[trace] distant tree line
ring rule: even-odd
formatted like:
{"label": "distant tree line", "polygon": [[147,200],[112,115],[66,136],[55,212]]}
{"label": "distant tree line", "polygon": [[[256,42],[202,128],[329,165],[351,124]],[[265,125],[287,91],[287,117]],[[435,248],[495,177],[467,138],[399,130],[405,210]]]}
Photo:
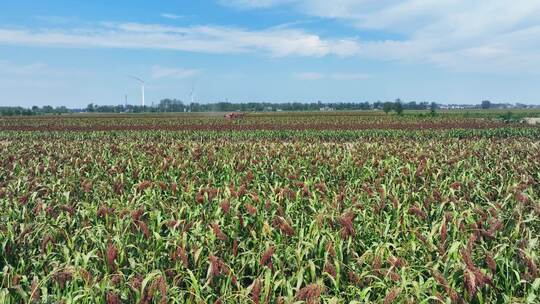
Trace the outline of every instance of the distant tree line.
{"label": "distant tree line", "polygon": [[0,115],[7,116],[20,116],[22,115],[26,116],[46,114],[60,114],[76,112],[80,110],[74,109],[69,109],[64,106],[57,107],[47,106],[40,107],[36,106],[29,108],[19,107],[0,107]]}
{"label": "distant tree line", "polygon": [[[295,102],[281,103],[259,102],[234,103],[230,102],[200,103],[185,103],[180,100],[174,99],[164,99],[155,105],[142,107],[137,105],[97,105],[92,103],[82,109],[70,109],[63,106],[59,107],[46,106],[40,107],[34,106],[30,108],[18,107],[0,107],[0,115],[5,116],[37,115],[52,114],[77,113],[81,112],[92,113],[137,113],[148,112],[152,113],[167,112],[232,112],[236,111],[247,112],[254,111],[258,112],[271,111],[305,111],[358,110],[381,110],[387,113],[394,112],[400,115],[406,110],[429,110],[433,116],[436,110],[440,108],[444,109],[449,107],[440,105],[433,102],[418,102],[414,101],[404,102],[399,99],[392,101],[360,102],[348,102],[344,103],[336,102],[321,102],[321,101],[309,103]],[[488,109],[492,108],[529,107],[521,103],[514,106],[508,104],[496,104],[486,100],[477,105],[452,105],[450,108],[479,108]]]}
{"label": "distant tree line", "polygon": [[[348,110],[382,110],[388,102],[377,101],[373,103],[367,102],[332,103],[320,102],[305,103],[299,102],[280,103],[260,102],[233,103],[229,102],[204,103],[183,103],[182,101],[174,99],[163,99],[158,104],[149,107],[133,106],[100,106],[91,104],[84,110],[87,112],[231,112],[238,111],[245,112],[254,111],[258,112],[271,111],[303,111]],[[431,108],[434,103],[424,102],[418,103],[414,101],[403,103],[399,98],[395,102],[391,102],[392,109],[399,108],[403,110],[426,110]]]}

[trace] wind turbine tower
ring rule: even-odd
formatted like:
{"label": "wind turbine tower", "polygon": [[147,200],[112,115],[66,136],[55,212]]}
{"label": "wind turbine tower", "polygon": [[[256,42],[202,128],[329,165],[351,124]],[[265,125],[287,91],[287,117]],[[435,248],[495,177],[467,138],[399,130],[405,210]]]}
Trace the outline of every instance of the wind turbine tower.
{"label": "wind turbine tower", "polygon": [[193,105],[194,101],[194,91],[195,89],[194,84],[191,89],[190,96],[191,102]]}
{"label": "wind turbine tower", "polygon": [[144,108],[145,104],[145,84],[144,80],[138,77],[134,76],[129,76],[129,77],[134,79],[140,83],[141,85],[142,101],[142,105]]}

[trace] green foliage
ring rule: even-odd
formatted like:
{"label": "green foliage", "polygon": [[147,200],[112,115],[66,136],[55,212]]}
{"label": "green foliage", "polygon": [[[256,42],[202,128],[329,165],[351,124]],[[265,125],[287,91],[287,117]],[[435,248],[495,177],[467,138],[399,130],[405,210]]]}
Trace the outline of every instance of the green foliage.
{"label": "green foliage", "polygon": [[391,111],[392,111],[394,107],[393,103],[389,102],[385,102],[387,103],[384,103],[383,107],[383,111],[387,114]]}
{"label": "green foliage", "polygon": [[500,115],[500,117],[503,121],[508,122],[512,121],[513,119],[513,113],[509,111],[505,113]]}
{"label": "green foliage", "polygon": [[[366,117],[324,115],[248,117],[228,124],[292,126],[317,122],[322,126],[339,125],[347,127],[386,124],[387,129],[283,129],[235,131],[220,131],[221,117],[181,116],[185,120],[215,129],[175,131],[171,130],[67,132],[0,131],[0,303],[115,303],[116,299],[125,303],[228,303],[328,303],[438,302],[494,303],[538,301],[540,281],[538,276],[540,220],[539,155],[540,128],[516,128],[479,124],[477,129],[458,129],[451,126],[470,124],[470,120],[436,118],[437,123],[446,124],[447,129],[419,130],[416,126],[434,126],[433,118],[384,115]],[[126,127],[143,123],[168,126],[181,119],[139,115],[130,117],[90,117],[50,119],[13,118],[0,122],[0,129],[15,126],[85,126],[91,129],[104,124]],[[399,123],[402,129],[389,129]]]}
{"label": "green foliage", "polygon": [[393,108],[394,112],[395,111],[397,115],[401,116],[403,113],[404,109],[401,101],[399,99],[394,103]]}
{"label": "green foliage", "polygon": [[430,114],[433,118],[434,117],[438,114],[436,112],[437,106],[437,104],[435,103],[431,103],[430,108]]}

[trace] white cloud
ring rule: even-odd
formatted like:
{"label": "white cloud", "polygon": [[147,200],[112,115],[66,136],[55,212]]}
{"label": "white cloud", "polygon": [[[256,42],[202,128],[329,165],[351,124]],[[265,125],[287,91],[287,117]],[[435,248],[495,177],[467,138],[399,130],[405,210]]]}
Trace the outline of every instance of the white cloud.
{"label": "white cloud", "polygon": [[202,72],[197,69],[189,69],[169,67],[155,66],[152,69],[151,74],[152,78],[156,79],[167,78],[184,79],[193,77],[198,75]]}
{"label": "white cloud", "polygon": [[293,78],[300,80],[305,80],[310,81],[314,80],[329,79],[339,81],[364,80],[371,78],[371,75],[363,73],[337,73],[325,74],[317,72],[304,72],[302,73],[297,73],[293,74]]}
{"label": "white cloud", "polygon": [[[47,28],[0,28],[0,44],[59,47],[96,48],[122,48],[168,50],[221,54],[240,53],[261,53],[274,57],[297,56],[321,57],[331,55],[344,57],[353,56],[372,59],[427,64],[461,70],[520,72],[536,73],[540,68],[540,17],[540,0],[476,0],[275,0],[219,0],[225,4],[243,9],[257,8],[264,9],[275,6],[281,6],[296,10],[308,16],[340,21],[360,30],[357,37],[322,36],[299,28],[300,24],[272,27],[260,30],[253,30],[235,27],[210,25],[177,27],[155,24],[127,23],[101,23],[85,27],[53,29]],[[173,14],[163,14],[167,19],[181,17]],[[398,38],[387,39],[375,38],[385,36]],[[369,35],[372,30],[378,35]]]}
{"label": "white cloud", "polygon": [[167,19],[176,20],[185,18],[185,16],[181,15],[166,13],[162,13],[161,16],[162,17]]}
{"label": "white cloud", "polygon": [[265,8],[284,4],[288,4],[296,2],[296,0],[220,0],[221,3],[230,6],[236,7],[241,9],[246,8]]}
{"label": "white cloud", "polygon": [[328,55],[349,56],[354,54],[360,50],[360,44],[355,39],[323,39],[317,35],[311,34],[299,29],[282,28],[253,31],[235,27],[207,26],[178,27],[155,24],[125,23],[102,23],[91,28],[55,29],[22,29],[0,28],[0,44],[36,46],[86,48],[112,48],[171,50],[208,53],[237,53],[262,52],[274,57],[295,56],[312,56],[319,57]]}
{"label": "white cloud", "polygon": [[540,46],[540,37],[538,29],[540,25],[540,0],[479,0],[475,1],[465,0],[292,0],[288,1],[270,0],[265,1],[245,0],[222,0],[230,5],[241,8],[263,8],[280,5],[286,5],[306,15],[345,22],[358,29],[381,32],[389,34],[397,34],[404,38],[397,40],[364,39],[361,45],[353,44],[353,51],[346,53],[387,60],[422,62],[459,69],[495,70],[534,71],[540,69],[540,61],[538,53]]}

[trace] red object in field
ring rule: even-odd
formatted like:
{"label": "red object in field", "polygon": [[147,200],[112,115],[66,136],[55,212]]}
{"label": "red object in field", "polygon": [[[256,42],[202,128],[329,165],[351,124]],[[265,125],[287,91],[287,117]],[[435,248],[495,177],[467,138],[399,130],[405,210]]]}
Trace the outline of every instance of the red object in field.
{"label": "red object in field", "polygon": [[232,112],[231,113],[227,113],[225,116],[226,119],[242,119],[244,117],[244,113],[240,113]]}

